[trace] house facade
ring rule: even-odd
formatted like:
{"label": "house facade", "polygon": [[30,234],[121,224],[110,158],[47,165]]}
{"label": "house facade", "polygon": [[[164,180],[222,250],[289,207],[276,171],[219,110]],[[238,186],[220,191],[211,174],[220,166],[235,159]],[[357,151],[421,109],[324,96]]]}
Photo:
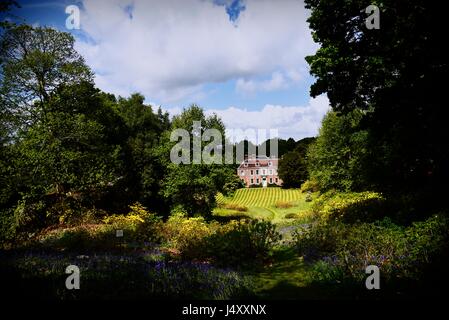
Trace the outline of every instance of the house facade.
{"label": "house facade", "polygon": [[237,170],[237,174],[244,183],[246,187],[250,187],[252,185],[259,185],[263,187],[273,185],[282,186],[282,181],[278,175],[278,167],[279,159],[270,157],[262,156],[248,156],[239,166]]}

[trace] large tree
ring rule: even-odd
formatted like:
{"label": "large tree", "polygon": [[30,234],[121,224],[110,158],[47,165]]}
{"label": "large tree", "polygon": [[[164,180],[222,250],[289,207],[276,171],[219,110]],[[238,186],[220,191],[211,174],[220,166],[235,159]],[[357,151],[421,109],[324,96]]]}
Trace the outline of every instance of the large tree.
{"label": "large tree", "polygon": [[[231,185],[239,186],[235,183],[235,171],[233,165],[209,164],[205,163],[203,158],[198,164],[193,162],[194,155],[193,144],[194,138],[204,134],[206,129],[216,129],[221,133],[223,140],[216,142],[223,147],[225,136],[225,128],[221,119],[217,115],[206,116],[201,108],[195,105],[192,105],[181,113],[173,118],[171,130],[184,129],[189,133],[190,145],[186,151],[190,153],[192,163],[188,164],[177,164],[168,162],[170,149],[176,142],[165,141],[165,149],[166,165],[168,170],[168,174],[164,180],[163,194],[171,203],[172,207],[179,207],[190,215],[198,215],[210,216],[212,210],[215,205],[215,196],[217,192],[233,192],[229,189]],[[194,127],[194,121],[200,122],[201,126],[197,132]],[[221,154],[220,157],[225,156]]]}
{"label": "large tree", "polygon": [[31,121],[46,121],[47,107],[51,94],[55,92],[60,85],[70,85],[93,81],[93,73],[86,65],[83,58],[74,50],[74,37],[70,34],[47,27],[33,27],[26,25],[11,25],[6,28],[1,37],[0,46],[0,70],[1,74],[0,83],[0,94],[3,104],[2,108],[18,116],[27,123]]}
{"label": "large tree", "polygon": [[307,152],[310,144],[314,142],[316,138],[304,138],[296,142],[291,138],[288,140],[280,140],[284,146],[285,151],[282,154],[279,163],[278,173],[283,182],[283,187],[300,187],[301,185],[309,176],[307,167],[308,157]]}
{"label": "large tree", "polygon": [[367,131],[359,129],[359,123],[362,117],[362,113],[357,109],[345,115],[338,115],[334,110],[327,113],[322,122],[318,137],[309,148],[307,165],[311,179],[318,182],[321,190],[337,189],[342,191],[366,189],[370,187],[369,182],[369,178],[373,171],[370,167],[374,158],[370,154]]}
{"label": "large tree", "polygon": [[[346,113],[356,109],[364,110],[365,116],[359,124],[369,132],[373,156],[372,166],[377,166],[377,184],[391,190],[401,188],[431,187],[445,182],[449,176],[449,132],[446,127],[444,113],[446,80],[448,73],[448,65],[445,51],[445,13],[437,2],[422,0],[375,1],[367,0],[305,0],[306,7],[312,10],[309,20],[314,39],[321,46],[315,55],[306,58],[317,81],[311,87],[312,97],[326,92],[334,111]],[[373,3],[380,8],[380,29],[368,29],[365,24],[368,14],[364,10]]]}

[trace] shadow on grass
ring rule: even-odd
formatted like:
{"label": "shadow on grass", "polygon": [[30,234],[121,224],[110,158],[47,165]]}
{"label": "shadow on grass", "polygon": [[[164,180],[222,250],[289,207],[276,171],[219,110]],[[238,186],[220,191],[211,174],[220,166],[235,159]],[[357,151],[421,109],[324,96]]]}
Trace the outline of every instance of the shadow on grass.
{"label": "shadow on grass", "polygon": [[257,297],[261,299],[278,300],[321,300],[350,299],[354,297],[350,291],[336,285],[322,284],[315,281],[312,277],[311,267],[300,257],[299,258],[293,247],[284,247],[279,249],[274,253],[272,265],[266,266],[261,270],[256,271],[252,274],[256,285],[256,291]]}

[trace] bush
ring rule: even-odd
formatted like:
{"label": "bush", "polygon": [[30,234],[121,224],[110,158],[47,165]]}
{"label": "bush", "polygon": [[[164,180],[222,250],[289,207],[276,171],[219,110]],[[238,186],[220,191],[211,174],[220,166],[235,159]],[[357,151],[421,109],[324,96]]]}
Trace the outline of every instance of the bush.
{"label": "bush", "polygon": [[208,254],[217,265],[226,266],[249,266],[266,261],[273,246],[281,237],[272,223],[267,221],[250,220],[248,221],[233,221],[223,226],[207,238],[207,248]]}
{"label": "bush", "polygon": [[[294,236],[299,253],[310,259],[316,260],[321,259],[324,263],[329,264],[332,270],[338,269],[338,272],[331,272],[346,278],[361,282],[366,277],[365,268],[369,265],[377,265],[382,271],[382,277],[387,280],[402,278],[418,279],[423,269],[436,257],[447,248],[449,236],[447,219],[440,216],[435,216],[407,227],[397,226],[388,219],[372,223],[363,223],[347,225],[341,222],[320,222],[307,229],[298,230]],[[327,279],[331,281],[337,280],[341,281],[344,279]]]}
{"label": "bush", "polygon": [[188,218],[181,214],[177,214],[170,217],[165,224],[163,230],[163,235],[167,246],[171,249],[173,249],[180,254],[183,259],[196,259],[201,260],[207,258],[206,249],[206,238],[212,234],[214,229],[218,227],[218,224],[214,223],[209,224],[201,217]]}
{"label": "bush", "polygon": [[[84,224],[72,227],[61,227],[48,231],[44,230],[37,238],[42,245],[52,248],[68,250],[103,249],[105,250],[118,248],[124,242],[128,244],[135,242],[160,242],[161,222],[159,218],[148,212],[139,203],[130,206],[131,212],[126,215],[115,215],[104,218],[102,224]],[[123,239],[116,238],[116,230],[123,230]]]}
{"label": "bush", "polygon": [[335,222],[335,223],[320,222],[312,225],[300,226],[293,234],[298,252],[306,258],[315,259],[324,256],[334,254],[337,248],[336,240],[344,237],[346,231],[343,224]]}
{"label": "bush", "polygon": [[300,218],[300,215],[296,213],[287,213],[285,216],[286,219],[296,219]]}
{"label": "bush", "polygon": [[14,211],[14,224],[19,232],[33,232],[43,227],[46,224],[44,223],[46,216],[47,205],[43,200],[34,201],[30,199],[24,199],[19,201]]}
{"label": "bush", "polygon": [[160,241],[161,223],[161,219],[152,213],[148,212],[146,208],[139,203],[136,203],[130,206],[131,211],[126,215],[117,215],[109,216],[103,219],[104,223],[111,226],[115,230],[122,230],[127,241],[152,242],[156,242]]}
{"label": "bush", "polygon": [[314,193],[319,191],[319,185],[317,181],[315,180],[306,180],[301,186],[300,191],[303,193],[310,192]]}
{"label": "bush", "polygon": [[0,249],[13,241],[16,235],[16,230],[14,222],[15,221],[12,209],[3,209],[5,210],[0,210]]}
{"label": "bush", "polygon": [[283,201],[277,201],[275,205],[276,208],[284,208],[284,209],[293,207],[293,204],[289,203],[291,202]]}
{"label": "bush", "polygon": [[234,203],[227,203],[229,204],[224,204],[223,207],[227,209],[234,210],[241,212],[246,212],[248,211],[248,207],[244,206]]}
{"label": "bush", "polygon": [[164,227],[164,236],[166,241],[166,245],[172,254],[184,260],[210,261],[219,266],[248,266],[266,260],[272,247],[276,241],[280,239],[279,233],[275,230],[275,226],[269,222],[253,220],[233,221],[222,225],[216,222],[211,222],[207,223],[202,217],[194,218],[187,218],[181,215],[176,215],[169,218]]}
{"label": "bush", "polygon": [[353,192],[341,193],[337,193],[331,191],[323,194],[312,202],[312,210],[324,220],[331,220],[342,221],[348,223],[374,221],[385,215],[385,199],[381,194],[374,192],[363,192],[357,193]]}
{"label": "bush", "polygon": [[234,175],[231,181],[226,182],[223,187],[223,195],[224,195],[228,197],[232,197],[234,195],[235,191],[241,188],[244,188],[245,186],[244,182],[238,177]]}

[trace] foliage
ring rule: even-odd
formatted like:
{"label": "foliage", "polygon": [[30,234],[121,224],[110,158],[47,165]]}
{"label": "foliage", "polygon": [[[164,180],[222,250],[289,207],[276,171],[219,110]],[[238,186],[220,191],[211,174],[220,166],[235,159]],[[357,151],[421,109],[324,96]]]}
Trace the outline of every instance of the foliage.
{"label": "foliage", "polygon": [[297,213],[287,213],[285,216],[286,219],[299,219],[301,216]]}
{"label": "foliage", "polygon": [[[290,150],[286,150],[279,154],[281,158],[279,162],[278,173],[283,182],[283,187],[288,188],[295,188],[300,187],[303,182],[308,178],[307,159],[307,151],[311,143],[315,142],[315,138],[304,138],[295,143],[293,139],[285,141],[281,139],[279,143],[285,142],[286,146],[285,147],[289,146]],[[284,147],[279,146],[280,150]]]}
{"label": "foliage", "polygon": [[294,187],[300,187],[301,185],[308,177],[305,155],[298,152],[288,152],[281,158],[279,162],[278,173],[280,178],[283,182],[283,187],[289,188]]}
{"label": "foliage", "polygon": [[168,114],[162,112],[160,108],[155,113],[150,105],[144,104],[144,97],[139,94],[133,94],[128,98],[119,97],[116,102],[115,99],[107,101],[119,119],[119,131],[113,138],[119,140],[121,147],[121,179],[113,186],[104,202],[109,204],[111,210],[121,210],[123,205],[137,201],[154,210],[164,215],[168,215],[167,205],[160,193],[161,189],[161,181],[164,176],[166,169],[158,149],[162,133],[169,128]]}
{"label": "foliage", "polygon": [[[70,85],[93,81],[93,75],[89,68],[85,65],[84,60],[74,49],[74,38],[70,33],[61,32],[49,27],[33,27],[26,25],[11,25],[3,32],[0,43],[0,53],[1,69],[0,94],[6,105],[13,112],[23,121],[41,121],[45,123],[47,119],[46,115],[47,107],[45,103],[60,85]],[[39,103],[33,103],[37,99]]]}
{"label": "foliage", "polygon": [[295,234],[296,244],[300,253],[311,259],[321,259],[321,267],[328,266],[332,274],[321,274],[320,277],[329,281],[341,281],[346,278],[361,282],[366,277],[364,270],[369,265],[376,265],[381,269],[382,277],[387,281],[391,281],[397,278],[408,278],[417,280],[427,265],[433,261],[448,245],[449,235],[447,231],[448,220],[441,216],[435,216],[407,227],[403,227],[393,224],[390,220],[386,219],[372,223],[364,223],[348,225],[340,222],[321,222],[308,229],[299,231]]}
{"label": "foliage", "polygon": [[319,190],[319,185],[317,181],[312,179],[308,179],[310,180],[307,180],[302,184],[300,189],[302,193],[308,192],[312,192],[312,193],[320,191]]}
{"label": "foliage", "polygon": [[167,243],[168,247],[180,253],[181,257],[185,259],[197,259],[201,260],[207,258],[205,239],[213,233],[218,226],[214,223],[208,224],[202,217],[188,218],[179,214],[177,215],[172,215],[164,225],[164,236]]}
{"label": "foliage", "polygon": [[168,173],[164,180],[163,187],[163,194],[172,204],[172,206],[180,206],[190,215],[200,214],[209,217],[216,204],[215,200],[215,196],[218,190],[216,188],[213,180],[210,175],[210,170],[208,167],[201,165],[182,165],[170,164],[168,167]]}
{"label": "foliage", "polygon": [[359,221],[373,221],[385,214],[385,198],[380,193],[367,191],[358,193],[353,192],[337,193],[331,191],[321,195],[312,202],[312,211],[323,220],[342,221],[348,223]]}
{"label": "foliage", "polygon": [[161,219],[154,214],[149,212],[140,203],[136,203],[130,206],[130,212],[126,215],[120,215],[108,216],[103,219],[103,222],[112,226],[116,230],[123,230],[123,234],[127,241],[152,242],[160,241]]}
{"label": "foliage", "polygon": [[293,204],[289,202],[285,201],[277,201],[275,205],[276,208],[284,208],[284,209],[293,207]]}
{"label": "foliage", "polygon": [[[232,193],[238,187],[240,183],[236,182],[235,171],[233,167],[228,165],[212,164],[206,164],[202,161],[198,161],[201,163],[187,164],[181,164],[167,163],[167,173],[163,181],[161,192],[170,203],[172,207],[181,206],[191,216],[198,214],[202,215],[206,217],[210,217],[212,210],[216,205],[215,195],[219,192],[226,194]],[[189,157],[191,161],[195,160],[190,156],[196,157],[193,151],[193,140],[203,134],[205,129],[217,129],[221,134],[223,139],[225,139],[225,129],[222,120],[216,115],[206,117],[203,110],[196,105],[192,105],[180,114],[173,118],[171,129],[183,129],[188,131],[190,140]],[[201,124],[200,132],[194,132],[193,127],[193,121],[199,121]],[[169,150],[175,143],[168,140],[164,142],[166,150]],[[222,141],[213,141],[219,145],[223,146],[224,140]],[[165,158],[169,158],[169,154],[164,154]]]}
{"label": "foliage", "polygon": [[[379,0],[374,3],[380,9],[380,30],[368,29],[365,24],[367,16],[364,9],[373,2],[364,0],[333,1],[305,0],[306,7],[312,11],[308,20],[314,39],[320,46],[316,53],[306,59],[316,80],[311,89],[311,96],[317,96],[325,92],[334,111],[350,114],[361,109],[365,115],[361,125],[369,136],[370,162],[361,161],[362,167],[373,174],[357,180],[357,174],[351,170],[349,177],[344,174],[351,168],[349,152],[354,150],[349,143],[339,144],[340,132],[334,134],[337,145],[327,144],[331,154],[326,154],[323,141],[318,144],[319,154],[311,163],[318,163],[313,174],[324,187],[357,188],[375,186],[381,190],[410,190],[422,188],[443,189],[449,176],[448,163],[448,149],[449,133],[444,119],[445,85],[449,66],[444,55],[444,45],[441,41],[444,36],[445,21],[443,12],[437,3],[420,0],[402,1]],[[348,135],[342,135],[341,140],[348,139]],[[323,174],[319,173],[319,168],[326,169]],[[332,127],[341,132],[337,125]],[[320,159],[326,163],[319,164]],[[319,134],[330,135],[325,132]]]}
{"label": "foliage", "polygon": [[217,231],[207,238],[207,248],[208,252],[215,264],[225,266],[250,266],[260,264],[268,259],[270,252],[274,245],[281,237],[272,223],[267,221],[250,220],[250,221],[234,221],[218,229]]}
{"label": "foliage", "polygon": [[166,241],[166,245],[172,253],[185,260],[189,260],[210,261],[219,266],[249,266],[263,262],[269,257],[269,253],[273,246],[281,237],[276,230],[274,225],[269,222],[255,220],[245,221],[238,221],[232,220],[231,222],[221,225],[216,222],[211,222],[207,223],[202,217],[188,218],[181,215],[170,216],[164,227],[164,236]]}
{"label": "foliage", "polygon": [[223,207],[224,208],[232,210],[234,210],[242,212],[246,212],[248,211],[248,207],[244,206],[234,203],[226,203],[228,204],[224,204]]}
{"label": "foliage", "polygon": [[13,210],[11,209],[4,209],[0,211],[0,248],[1,248],[13,240],[16,235],[16,230],[14,220]]}
{"label": "foliage", "polygon": [[[12,298],[16,297],[43,300],[89,300],[101,298],[106,300],[157,299],[235,299],[251,295],[252,288],[247,278],[236,272],[228,270],[222,270],[206,264],[185,262],[146,261],[141,257],[128,255],[98,254],[90,256],[82,255],[55,256],[44,254],[24,254],[14,257],[2,256],[0,260],[0,268],[3,274],[8,275],[7,280],[3,282],[4,287]],[[67,290],[62,284],[67,276],[64,271],[67,266],[75,263],[82,271],[82,290]]]}
{"label": "foliage", "polygon": [[[130,244],[134,242],[141,244],[158,242],[161,241],[161,220],[153,214],[148,212],[145,208],[138,203],[130,206],[130,212],[126,215],[118,215],[108,216],[102,219],[102,223],[87,223],[81,224],[71,227],[60,227],[56,229],[42,232],[37,238],[43,247],[56,248],[75,251],[86,250],[113,250],[118,249],[122,242]],[[116,234],[117,230],[123,230],[123,240],[117,238]]]}
{"label": "foliage", "polygon": [[310,175],[310,179],[316,182],[321,190],[326,191],[334,188],[343,191],[358,190],[366,188],[369,184],[368,177],[371,173],[368,165],[371,161],[368,150],[367,132],[358,128],[360,120],[363,116],[361,112],[355,111],[346,115],[341,115],[331,111],[323,119],[318,138],[310,147],[308,153],[308,168]]}

